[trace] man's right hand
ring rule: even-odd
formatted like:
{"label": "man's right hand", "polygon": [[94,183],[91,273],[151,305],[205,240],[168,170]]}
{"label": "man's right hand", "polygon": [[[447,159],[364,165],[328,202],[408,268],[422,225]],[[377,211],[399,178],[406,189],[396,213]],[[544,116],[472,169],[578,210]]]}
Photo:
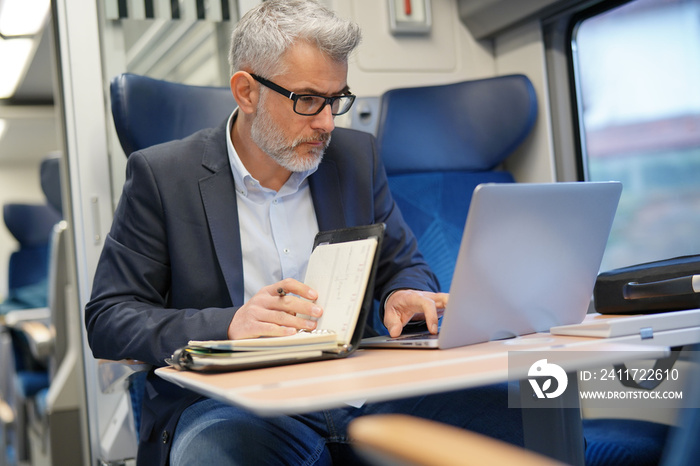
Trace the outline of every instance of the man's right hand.
{"label": "man's right hand", "polygon": [[318,297],[318,293],[306,285],[294,279],[285,279],[275,284],[264,287],[236,312],[228,328],[228,339],[256,338],[262,336],[282,336],[291,335],[302,329],[307,330],[312,330],[316,328],[316,322],[307,317],[319,318],[324,311],[314,302]]}

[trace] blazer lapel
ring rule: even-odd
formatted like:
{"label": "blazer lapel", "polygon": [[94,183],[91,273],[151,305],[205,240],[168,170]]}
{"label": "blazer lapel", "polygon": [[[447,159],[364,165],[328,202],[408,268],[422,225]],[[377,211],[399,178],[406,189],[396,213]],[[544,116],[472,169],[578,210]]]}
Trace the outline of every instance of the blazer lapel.
{"label": "blazer lapel", "polygon": [[244,304],[243,272],[241,242],[235,188],[228,160],[225,144],[226,139],[220,128],[212,136],[203,157],[203,165],[214,173],[199,180],[199,184],[203,205],[208,222],[211,236],[217,258],[229,292],[233,306],[239,306]]}

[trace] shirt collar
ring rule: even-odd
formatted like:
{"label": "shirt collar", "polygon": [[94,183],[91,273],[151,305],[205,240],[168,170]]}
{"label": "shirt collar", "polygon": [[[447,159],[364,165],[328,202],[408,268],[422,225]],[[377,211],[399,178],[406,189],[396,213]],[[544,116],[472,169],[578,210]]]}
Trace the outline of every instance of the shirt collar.
{"label": "shirt collar", "polygon": [[240,159],[233,145],[231,134],[232,127],[238,112],[238,107],[231,114],[227,123],[226,139],[228,156],[234,180],[236,192],[245,197],[254,195],[270,196],[275,197],[288,195],[297,192],[303,184],[308,183],[307,178],[317,170],[317,167],[307,171],[301,172],[293,172],[287,181],[278,192],[261,186],[258,180],[253,177],[246,168]]}

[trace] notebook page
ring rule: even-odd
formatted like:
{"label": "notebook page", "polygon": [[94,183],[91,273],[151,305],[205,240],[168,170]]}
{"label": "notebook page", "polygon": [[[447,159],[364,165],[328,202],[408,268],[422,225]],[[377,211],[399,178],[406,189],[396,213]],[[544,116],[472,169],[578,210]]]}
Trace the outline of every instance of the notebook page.
{"label": "notebook page", "polygon": [[315,248],[310,257],[304,282],[319,293],[317,304],[325,311],[318,321],[317,329],[330,331],[336,333],[338,343],[345,344],[350,342],[361,310],[377,244],[376,237],[359,240],[339,243],[321,244]]}

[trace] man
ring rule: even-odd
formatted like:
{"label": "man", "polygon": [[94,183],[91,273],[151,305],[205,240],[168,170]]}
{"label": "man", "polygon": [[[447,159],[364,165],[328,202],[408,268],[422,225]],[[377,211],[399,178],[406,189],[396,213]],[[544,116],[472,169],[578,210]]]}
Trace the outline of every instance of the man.
{"label": "man", "polygon": [[[86,309],[86,323],[91,347],[96,358],[133,358],[161,367],[174,350],[191,340],[234,339],[292,334],[299,329],[314,329],[315,323],[298,315],[320,316],[323,312],[314,302],[318,293],[301,283],[315,234],[321,230],[384,222],[386,227],[374,295],[383,305],[383,321],[392,335],[398,335],[410,320],[424,320],[430,330],[436,333],[438,313],[446,304],[447,295],[435,292],[437,282],[417,250],[416,241],[394,203],[370,134],[334,127],[334,116],[348,111],[354,99],[347,84],[348,56],[361,40],[359,28],[311,0],[267,1],[245,14],[232,34],[230,60],[232,71],[231,90],[239,107],[220,127],[199,132],[187,138],[134,153],[129,157],[125,187],[95,277],[92,298]],[[175,387],[150,373],[142,413],[138,462],[142,464],[336,464],[356,462],[345,432],[348,422],[361,414],[404,412],[519,440],[519,413],[505,408],[505,399],[483,390],[343,408],[305,415],[263,418]],[[502,429],[504,415],[518,418],[508,427]],[[281,298],[276,290],[281,287],[290,294]],[[500,408],[501,414],[481,415]]]}

